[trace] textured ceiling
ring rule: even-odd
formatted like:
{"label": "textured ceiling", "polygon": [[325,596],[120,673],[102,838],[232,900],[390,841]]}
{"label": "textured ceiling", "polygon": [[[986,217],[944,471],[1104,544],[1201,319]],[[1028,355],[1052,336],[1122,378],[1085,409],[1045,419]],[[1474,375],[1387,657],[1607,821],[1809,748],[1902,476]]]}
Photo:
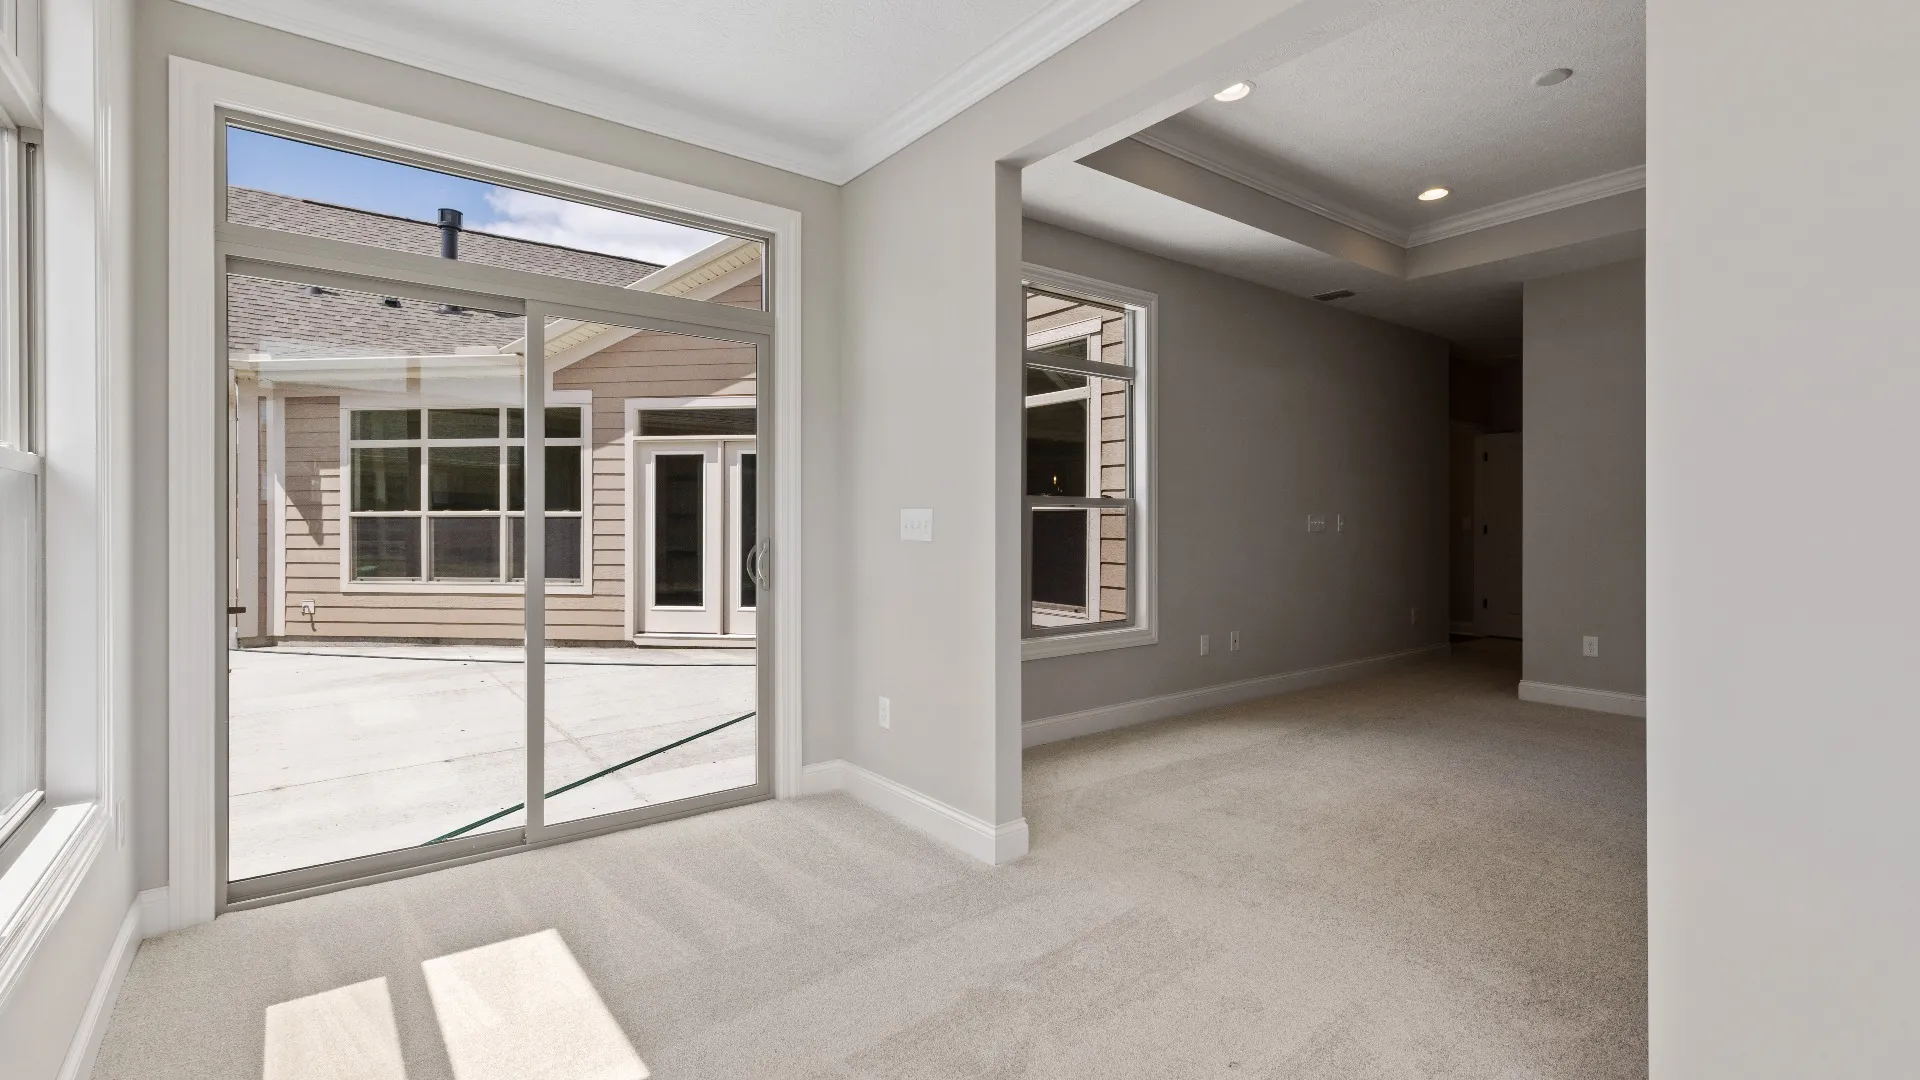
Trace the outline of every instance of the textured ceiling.
{"label": "textured ceiling", "polygon": [[[1149,131],[1181,147],[1312,193],[1405,230],[1430,222],[1645,163],[1644,5],[1642,0],[1431,0],[1372,23],[1276,69],[1255,75],[1256,93],[1231,105],[1208,100]],[[1534,87],[1533,76],[1558,66],[1574,69],[1574,77],[1553,87]],[[1435,203],[1419,203],[1415,194],[1437,184],[1454,193]]]}
{"label": "textured ceiling", "polygon": [[194,5],[837,182],[844,182],[1132,5],[1134,0],[507,0],[183,0]]}
{"label": "textured ceiling", "polygon": [[380,16],[402,34],[439,34],[478,53],[504,51],[628,89],[666,96],[697,112],[766,129],[826,151],[870,129],[939,78],[1048,6],[1050,0],[757,0],[545,0],[538,19],[529,19],[526,0],[314,0],[315,6]]}

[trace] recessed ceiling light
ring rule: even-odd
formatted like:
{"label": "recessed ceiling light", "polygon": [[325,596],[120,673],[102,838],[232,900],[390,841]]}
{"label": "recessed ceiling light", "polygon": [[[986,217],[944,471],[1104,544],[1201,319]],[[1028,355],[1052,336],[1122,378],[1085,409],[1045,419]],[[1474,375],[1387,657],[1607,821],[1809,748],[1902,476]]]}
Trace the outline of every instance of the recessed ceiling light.
{"label": "recessed ceiling light", "polygon": [[1418,194],[1418,200],[1430,202],[1443,199],[1450,194],[1450,189],[1443,187],[1432,187]]}
{"label": "recessed ceiling light", "polygon": [[1234,102],[1246,98],[1253,90],[1253,83],[1243,81],[1232,84],[1213,95],[1215,100],[1223,102]]}
{"label": "recessed ceiling light", "polygon": [[1533,79],[1533,84],[1537,87],[1547,87],[1556,85],[1570,78],[1573,74],[1572,69],[1563,67],[1549,70],[1541,73]]}

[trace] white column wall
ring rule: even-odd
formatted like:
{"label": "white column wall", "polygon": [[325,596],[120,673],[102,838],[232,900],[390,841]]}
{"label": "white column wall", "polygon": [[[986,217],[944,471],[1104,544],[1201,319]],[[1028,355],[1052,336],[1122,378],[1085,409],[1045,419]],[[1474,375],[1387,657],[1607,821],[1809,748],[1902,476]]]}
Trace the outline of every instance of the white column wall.
{"label": "white column wall", "polygon": [[1734,6],[1697,0],[1650,0],[1647,297],[1649,848],[1651,1074],[1657,1080],[1913,1076],[1920,1054],[1913,971],[1920,954],[1920,789],[1913,764],[1920,758],[1920,419],[1920,276],[1913,205],[1920,150],[1912,113],[1920,85],[1911,50],[1920,37],[1920,9],[1902,0],[1844,0],[1818,5],[1771,0]]}

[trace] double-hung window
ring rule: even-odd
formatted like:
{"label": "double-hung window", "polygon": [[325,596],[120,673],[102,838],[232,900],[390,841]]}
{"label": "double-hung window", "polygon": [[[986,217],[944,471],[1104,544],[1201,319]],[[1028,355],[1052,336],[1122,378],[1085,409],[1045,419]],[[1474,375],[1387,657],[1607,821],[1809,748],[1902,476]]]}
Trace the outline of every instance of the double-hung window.
{"label": "double-hung window", "polygon": [[1024,289],[1024,430],[1023,509],[1025,638],[1029,657],[1152,641],[1146,445],[1149,295],[1031,267]]}
{"label": "double-hung window", "polygon": [[4,221],[0,221],[0,843],[16,830],[41,802],[44,740],[41,675],[44,595],[41,460],[36,439],[37,355],[32,282],[34,266],[36,148],[0,119],[0,195],[4,196]]}
{"label": "double-hung window", "polygon": [[[521,581],[525,575],[524,418],[522,409],[489,407],[354,407],[343,408],[349,485],[345,576],[349,583],[487,584]],[[560,583],[580,583],[584,564],[586,407],[572,404],[547,406],[545,420],[545,517],[547,580]]]}

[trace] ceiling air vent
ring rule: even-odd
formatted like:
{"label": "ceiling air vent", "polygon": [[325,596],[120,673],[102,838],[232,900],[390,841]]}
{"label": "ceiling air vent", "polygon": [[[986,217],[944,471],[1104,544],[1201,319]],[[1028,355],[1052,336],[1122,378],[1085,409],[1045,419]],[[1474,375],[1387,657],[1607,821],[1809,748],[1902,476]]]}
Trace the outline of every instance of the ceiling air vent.
{"label": "ceiling air vent", "polygon": [[1355,291],[1348,289],[1339,289],[1313,295],[1312,299],[1323,302],[1342,300],[1356,295]]}

